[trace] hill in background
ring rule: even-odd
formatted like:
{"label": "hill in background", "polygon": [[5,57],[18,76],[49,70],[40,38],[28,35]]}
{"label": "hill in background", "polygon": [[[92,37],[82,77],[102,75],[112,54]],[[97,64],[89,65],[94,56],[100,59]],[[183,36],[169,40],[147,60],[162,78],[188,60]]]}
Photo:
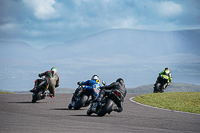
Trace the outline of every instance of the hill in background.
{"label": "hill in background", "polygon": [[[171,83],[170,86],[169,85],[165,91],[166,92],[200,92],[200,85],[187,84],[177,83]],[[155,85],[151,84],[150,85],[138,86],[140,87],[132,88],[127,88],[127,93],[138,93],[145,94],[152,93],[153,91],[153,86]],[[76,88],[72,89],[64,88],[57,88],[56,91],[56,93],[74,93],[74,92]]]}
{"label": "hill in background", "polygon": [[[177,83],[172,83],[166,88],[165,92],[200,92],[200,85],[187,84]],[[148,85],[146,85],[134,88],[130,88],[126,89],[128,90],[128,93],[139,93],[146,94],[153,93],[153,89],[154,85],[152,84]]]}
{"label": "hill in background", "polygon": [[2,90],[17,91],[26,91],[32,89],[35,80],[40,72],[44,72],[52,67],[56,67],[58,69],[58,73],[60,77],[60,88],[76,88],[77,81],[83,81],[91,78],[91,76],[95,74],[99,75],[100,80],[105,80],[108,84],[116,80],[117,78],[122,77],[125,81],[126,87],[131,88],[143,85],[154,83],[158,75],[165,67],[169,67],[172,73],[173,82],[180,83],[199,84],[200,74],[200,30],[189,30],[164,32],[124,29],[119,29],[117,30],[106,30],[83,38],[77,39],[60,44],[48,46],[42,49],[35,49],[25,42],[1,41],[0,39],[0,65],[1,73],[0,77]]}
{"label": "hill in background", "polygon": [[[169,85],[165,91],[166,92],[200,92],[200,85],[187,84],[179,83],[171,83],[170,86]],[[127,93],[135,93],[146,94],[153,93],[153,86],[155,85],[151,84],[149,85],[145,85],[134,88],[127,88]],[[56,88],[55,92],[57,93],[55,94],[60,93],[74,93],[74,92],[76,88],[72,89],[66,88]],[[14,93],[24,93],[29,94],[27,93],[33,94],[28,91],[14,91]],[[8,92],[10,91],[0,90],[0,92]]]}

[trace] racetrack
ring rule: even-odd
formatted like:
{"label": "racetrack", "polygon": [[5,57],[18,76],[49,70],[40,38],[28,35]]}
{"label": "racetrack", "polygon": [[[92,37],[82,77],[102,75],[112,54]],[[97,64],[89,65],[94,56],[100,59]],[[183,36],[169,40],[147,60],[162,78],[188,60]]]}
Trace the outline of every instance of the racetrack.
{"label": "racetrack", "polygon": [[98,133],[96,132],[105,133],[134,133],[132,132],[151,133],[159,132],[166,133],[195,133],[200,132],[200,115],[190,114],[185,113],[162,110],[147,107],[139,105],[130,101],[129,98],[139,94],[127,94],[124,104],[124,109],[122,113],[113,112],[109,115],[103,117],[99,117],[94,114],[88,117],[86,114],[88,107],[80,110],[68,110],[68,105],[71,99],[72,94],[56,94],[56,97],[52,99],[51,98],[47,98],[43,100],[36,103],[31,103],[31,94],[0,94],[0,133]]}

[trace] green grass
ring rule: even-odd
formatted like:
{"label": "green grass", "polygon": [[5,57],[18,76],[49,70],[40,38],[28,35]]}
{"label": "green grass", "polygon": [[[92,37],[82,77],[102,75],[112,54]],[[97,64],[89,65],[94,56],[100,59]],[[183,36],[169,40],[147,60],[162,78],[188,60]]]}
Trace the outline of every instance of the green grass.
{"label": "green grass", "polygon": [[0,94],[14,94],[11,92],[0,92]]}
{"label": "green grass", "polygon": [[152,106],[160,108],[168,109],[172,110],[181,111],[185,112],[196,113],[200,114],[200,92],[173,92],[169,93],[156,93],[140,95],[135,97],[134,100],[138,102],[143,104]]}

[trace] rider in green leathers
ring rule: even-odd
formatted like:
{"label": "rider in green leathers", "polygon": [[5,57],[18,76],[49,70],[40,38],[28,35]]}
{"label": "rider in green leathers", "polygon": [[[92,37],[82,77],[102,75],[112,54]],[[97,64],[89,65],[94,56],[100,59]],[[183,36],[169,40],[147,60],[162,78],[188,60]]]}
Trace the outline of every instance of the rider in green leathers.
{"label": "rider in green leathers", "polygon": [[156,83],[160,81],[161,80],[161,76],[166,82],[166,83],[162,89],[162,92],[164,92],[165,88],[170,84],[168,83],[172,81],[172,78],[171,73],[169,68],[165,68],[165,70],[159,73],[159,75],[157,79]]}

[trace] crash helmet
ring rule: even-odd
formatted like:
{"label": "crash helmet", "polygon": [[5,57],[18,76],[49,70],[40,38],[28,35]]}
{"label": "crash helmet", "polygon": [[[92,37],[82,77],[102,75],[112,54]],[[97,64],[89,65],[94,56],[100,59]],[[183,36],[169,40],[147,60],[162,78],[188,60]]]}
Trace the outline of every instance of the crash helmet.
{"label": "crash helmet", "polygon": [[167,66],[164,71],[167,73],[170,73],[170,70]]}
{"label": "crash helmet", "polygon": [[167,67],[166,66],[165,70],[169,70],[169,71],[171,70]]}
{"label": "crash helmet", "polygon": [[123,84],[124,84],[124,80],[121,78],[119,78],[115,81]]}
{"label": "crash helmet", "polygon": [[52,67],[51,70],[52,71],[56,73],[57,73],[57,69],[54,67]]}
{"label": "crash helmet", "polygon": [[91,79],[92,80],[99,80],[99,77],[97,75],[93,75]]}

